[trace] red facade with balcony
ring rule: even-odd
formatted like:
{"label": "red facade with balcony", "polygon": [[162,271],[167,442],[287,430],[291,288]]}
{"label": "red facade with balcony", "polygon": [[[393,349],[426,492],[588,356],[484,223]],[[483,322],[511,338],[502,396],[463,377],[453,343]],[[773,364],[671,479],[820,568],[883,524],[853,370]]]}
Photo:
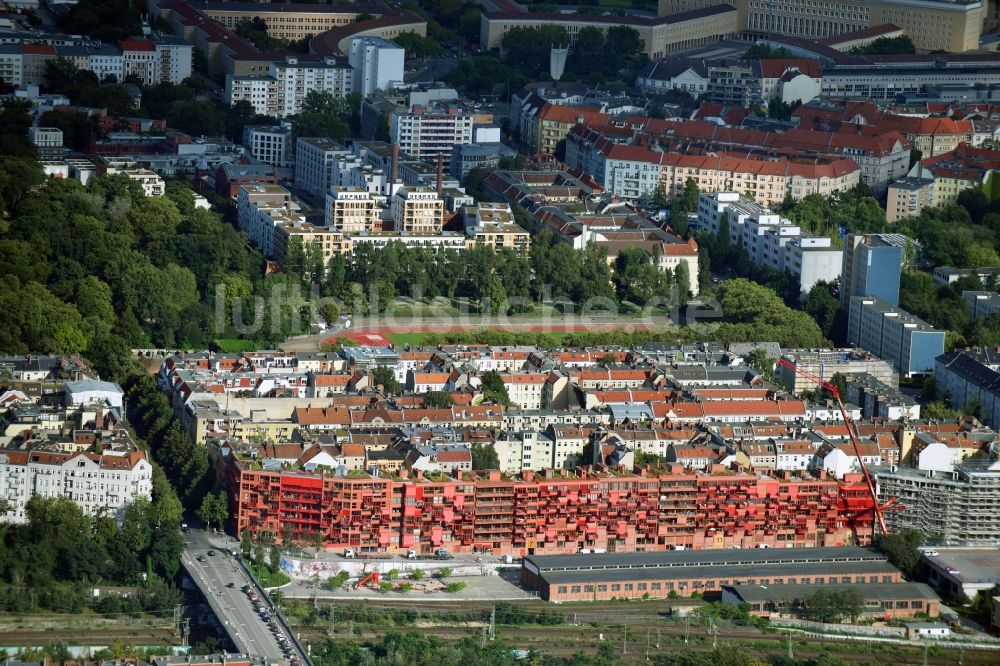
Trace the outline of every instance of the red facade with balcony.
{"label": "red facade with balcony", "polygon": [[311,542],[320,534],[329,548],[353,548],[361,552],[416,551],[427,554],[443,548],[453,552],[487,552],[513,555],[571,553],[584,549],[604,549],[610,552],[657,551],[681,546],[690,549],[827,546],[869,542],[871,534],[871,504],[861,484],[814,478],[773,478],[738,472],[698,473],[686,471],[659,475],[598,475],[585,473],[569,478],[530,476],[526,479],[507,479],[495,474],[442,481],[330,476],[289,471],[276,472],[244,468],[238,460],[230,459],[229,476],[238,528]]}

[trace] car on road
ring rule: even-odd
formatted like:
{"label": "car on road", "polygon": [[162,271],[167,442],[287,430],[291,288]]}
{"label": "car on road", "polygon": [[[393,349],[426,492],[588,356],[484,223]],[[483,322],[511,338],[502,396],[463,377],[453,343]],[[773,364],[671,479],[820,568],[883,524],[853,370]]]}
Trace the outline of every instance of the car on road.
{"label": "car on road", "polygon": [[203,563],[207,562],[207,558],[204,556],[198,556],[197,559],[197,561]]}
{"label": "car on road", "polygon": [[216,555],[216,551],[212,550],[208,550],[210,551],[207,551],[208,556],[214,556]]}
{"label": "car on road", "polygon": [[226,584],[226,587],[231,589],[235,587],[235,583],[231,582],[230,582]]}

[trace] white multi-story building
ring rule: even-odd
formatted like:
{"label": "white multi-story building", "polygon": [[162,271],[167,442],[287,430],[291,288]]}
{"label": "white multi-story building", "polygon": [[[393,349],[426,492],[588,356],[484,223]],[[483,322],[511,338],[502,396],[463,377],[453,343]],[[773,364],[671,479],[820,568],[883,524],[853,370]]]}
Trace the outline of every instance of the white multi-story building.
{"label": "white multi-story building", "polygon": [[335,183],[332,181],[335,159],[346,150],[343,146],[327,138],[319,137],[302,137],[297,140],[295,152],[295,183],[297,187],[318,198],[324,198]]}
{"label": "white multi-story building", "polygon": [[249,183],[240,187],[237,197],[237,216],[239,228],[247,234],[250,240],[267,257],[274,257],[275,225],[287,222],[293,223],[306,221],[297,204],[286,189],[278,185],[258,183]]}
{"label": "white multi-story building", "polygon": [[120,519],[127,506],[137,499],[150,499],[152,468],[143,451],[100,453],[0,449],[0,498],[4,498],[11,504],[9,512],[0,515],[0,522],[26,523],[25,506],[32,497],[37,496],[53,498],[68,497],[90,516],[104,511]]}
{"label": "white multi-story building", "polygon": [[843,251],[832,246],[832,240],[828,237],[800,236],[789,241],[784,247],[783,269],[798,279],[800,294],[806,294],[819,281],[834,282],[840,275]]}
{"label": "white multi-story building", "polygon": [[231,106],[241,101],[249,103],[253,108],[255,114],[276,117],[280,116],[284,107],[283,99],[279,92],[279,84],[274,78],[267,76],[237,76],[227,75],[225,85],[225,101]]}
{"label": "white multi-story building", "polygon": [[293,155],[294,145],[292,141],[292,131],[290,127],[280,126],[249,126],[244,128],[243,143],[249,150],[253,158],[265,164],[279,168],[291,169],[295,166]]}
{"label": "white multi-story building", "polygon": [[699,198],[697,228],[717,234],[728,224],[730,243],[745,250],[752,262],[789,273],[798,279],[801,293],[807,293],[819,280],[832,281],[841,274],[843,252],[833,247],[831,239],[803,234],[800,228],[761,205],[743,198],[736,192],[703,193]]}
{"label": "white multi-story building", "polygon": [[121,50],[114,46],[110,45],[105,45],[90,50],[90,68],[100,82],[110,78],[121,82],[124,78],[124,69],[123,54]]}
{"label": "white multi-story building", "polygon": [[300,113],[306,96],[313,91],[330,93],[334,98],[343,98],[354,90],[354,71],[346,62],[330,56],[318,62],[305,60],[299,56],[287,56],[284,61],[271,63],[270,75],[278,83],[278,94],[283,103],[279,117]]}
{"label": "white multi-story building", "polygon": [[449,170],[453,146],[472,143],[475,114],[466,110],[459,103],[438,101],[422,105],[414,105],[410,110],[398,109],[391,111],[389,119],[391,142],[399,145],[402,152],[418,159],[434,163],[441,155],[445,165],[445,170]]}
{"label": "white multi-story building", "polygon": [[328,93],[337,98],[343,98],[353,91],[354,81],[354,70],[345,62],[331,56],[318,61],[305,56],[286,56],[285,60],[270,63],[268,74],[264,76],[226,76],[225,100],[230,106],[240,101],[248,101],[257,113],[281,118],[300,113],[307,95],[312,91]]}
{"label": "white multi-story building", "polygon": [[326,197],[324,220],[329,228],[347,233],[378,231],[381,223],[380,208],[370,192],[362,188],[342,187],[333,187]]}
{"label": "white multi-story building", "polygon": [[349,53],[349,61],[354,70],[354,91],[368,97],[377,91],[390,89],[403,82],[404,76],[404,49],[394,43],[377,36],[364,36],[351,39]]}
{"label": "white multi-story building", "polygon": [[444,219],[444,201],[433,189],[425,187],[399,188],[391,200],[391,215],[395,231],[423,234],[431,234],[440,232],[442,228]]}
{"label": "white multi-story building", "polygon": [[157,36],[154,40],[159,72],[158,78],[160,82],[181,83],[186,79],[191,77],[193,68],[193,45],[177,38],[165,36]]}

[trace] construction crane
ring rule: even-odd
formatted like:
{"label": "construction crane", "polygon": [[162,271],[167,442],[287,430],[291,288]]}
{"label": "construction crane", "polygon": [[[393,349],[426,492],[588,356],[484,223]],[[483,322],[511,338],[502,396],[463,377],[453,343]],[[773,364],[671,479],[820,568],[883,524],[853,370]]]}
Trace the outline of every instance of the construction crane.
{"label": "construction crane", "polygon": [[877,526],[882,536],[888,533],[882,510],[888,509],[895,504],[896,498],[890,499],[884,506],[880,505],[874,483],[865,463],[862,455],[854,422],[849,416],[836,386],[830,382],[798,367],[787,359],[783,358],[778,360],[779,365],[817,384],[831,393],[837,403],[839,410],[847,428],[848,435],[852,444],[862,472],[863,478],[871,499]]}

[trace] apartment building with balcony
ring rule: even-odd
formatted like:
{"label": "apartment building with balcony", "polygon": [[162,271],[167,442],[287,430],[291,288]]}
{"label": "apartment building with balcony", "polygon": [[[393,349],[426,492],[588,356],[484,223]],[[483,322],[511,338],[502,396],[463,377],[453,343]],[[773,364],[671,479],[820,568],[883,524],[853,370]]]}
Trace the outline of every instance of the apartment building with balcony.
{"label": "apartment building with balcony", "polygon": [[421,234],[435,234],[441,232],[444,221],[444,201],[431,187],[417,187],[399,188],[390,200],[391,217],[394,231]]}
{"label": "apartment building with balcony", "polygon": [[290,525],[297,539],[320,535],[330,547],[350,547],[362,552],[396,552],[412,548],[421,553],[482,551],[516,555],[572,553],[595,548],[618,552],[661,551],[682,546],[689,549],[752,548],[760,543],[773,548],[846,545],[870,537],[870,504],[862,484],[788,475],[781,478],[727,471],[683,472],[677,469],[659,476],[589,472],[528,472],[507,478],[498,471],[483,473],[454,473],[448,478],[412,478],[336,477],[317,472],[263,469],[253,461],[234,454],[228,458],[226,471],[237,531],[283,533],[279,526]]}
{"label": "apartment building with balcony", "polygon": [[444,162],[445,170],[449,170],[454,145],[469,144],[473,142],[473,127],[477,115],[457,102],[435,101],[426,104],[417,104],[410,107],[395,108],[389,114],[389,129],[391,143],[399,145],[401,151],[418,159],[433,163],[440,157]]}
{"label": "apartment building with balcony", "polygon": [[473,206],[465,206],[462,211],[466,234],[478,244],[492,247],[497,253],[508,248],[523,257],[527,257],[530,247],[530,237],[527,231],[516,224],[512,209],[509,204],[481,202]]}
{"label": "apartment building with balcony", "polygon": [[368,190],[363,188],[338,186],[330,188],[325,198],[324,222],[329,228],[346,233],[375,232],[382,231],[383,222],[381,217],[382,207]]}

